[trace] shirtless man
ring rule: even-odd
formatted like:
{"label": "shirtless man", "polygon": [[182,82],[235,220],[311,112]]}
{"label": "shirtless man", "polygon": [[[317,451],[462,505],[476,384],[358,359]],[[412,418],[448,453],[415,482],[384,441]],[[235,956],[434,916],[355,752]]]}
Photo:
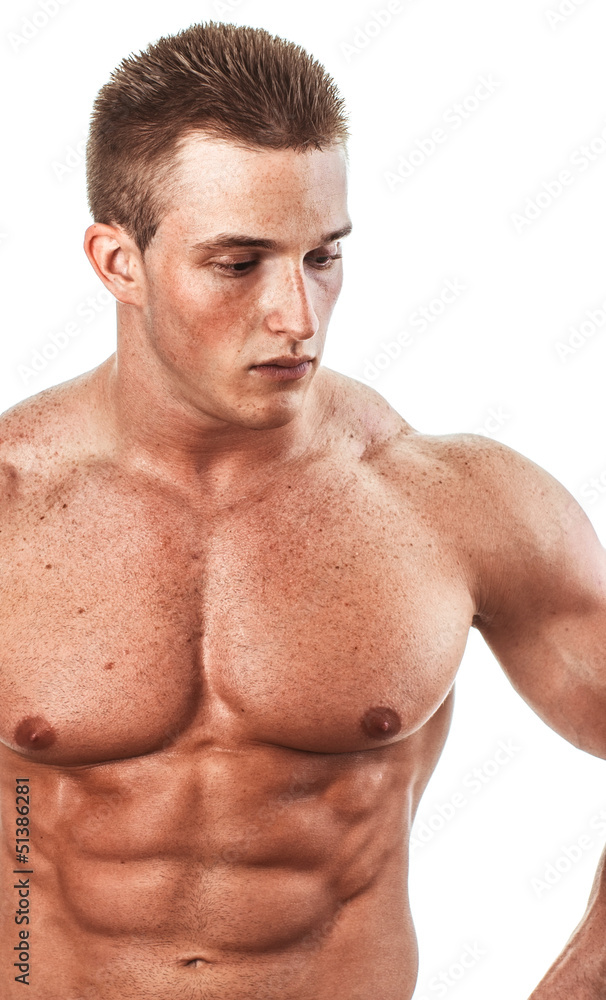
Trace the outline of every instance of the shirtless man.
{"label": "shirtless man", "polygon": [[[0,419],[1,533],[0,771],[2,787],[1,998],[40,1000],[410,1000],[418,959],[407,894],[407,841],[415,810],[448,734],[455,677],[471,624],[479,628],[518,691],[545,721],[579,748],[606,757],[606,567],[603,551],[585,515],[562,486],[518,453],[476,435],[428,437],[413,430],[376,392],[320,366],[327,326],[342,283],[341,240],[349,232],[343,109],[321,68],[300,50],[259,30],[199,25],[129,60],[98,97],[88,151],[89,190],[95,222],[86,232],[85,249],[96,272],[117,300],[118,352],[94,370],[14,406]],[[532,1000],[593,1000],[606,994],[606,886],[598,875],[586,919]]]}

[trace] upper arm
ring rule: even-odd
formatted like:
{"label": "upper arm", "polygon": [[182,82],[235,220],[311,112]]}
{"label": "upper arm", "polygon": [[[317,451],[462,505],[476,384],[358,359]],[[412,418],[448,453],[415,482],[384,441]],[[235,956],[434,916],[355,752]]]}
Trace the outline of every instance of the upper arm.
{"label": "upper arm", "polygon": [[547,724],[576,746],[606,759],[606,554],[587,516],[571,494],[546,472],[511,449],[489,442],[477,446],[482,454],[472,461],[474,485],[475,541],[473,557],[478,614],[474,622],[517,691]]}

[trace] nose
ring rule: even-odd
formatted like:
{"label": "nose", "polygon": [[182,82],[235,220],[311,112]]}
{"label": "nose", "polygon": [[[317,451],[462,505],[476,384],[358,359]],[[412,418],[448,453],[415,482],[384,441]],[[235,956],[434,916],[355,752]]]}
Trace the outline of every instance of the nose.
{"label": "nose", "polygon": [[306,277],[301,268],[293,265],[275,277],[271,287],[267,291],[267,305],[266,322],[271,332],[287,334],[298,340],[306,340],[312,338],[319,330],[319,320],[312,301]]}

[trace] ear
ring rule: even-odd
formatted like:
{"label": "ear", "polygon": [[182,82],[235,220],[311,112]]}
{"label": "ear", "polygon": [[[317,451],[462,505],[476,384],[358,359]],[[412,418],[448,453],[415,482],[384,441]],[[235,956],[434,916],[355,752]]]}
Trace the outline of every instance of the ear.
{"label": "ear", "polygon": [[142,305],[144,300],[145,286],[143,263],[141,254],[135,243],[121,227],[98,223],[94,223],[86,229],[84,241],[84,249],[94,270],[106,287],[118,301],[125,304]]}

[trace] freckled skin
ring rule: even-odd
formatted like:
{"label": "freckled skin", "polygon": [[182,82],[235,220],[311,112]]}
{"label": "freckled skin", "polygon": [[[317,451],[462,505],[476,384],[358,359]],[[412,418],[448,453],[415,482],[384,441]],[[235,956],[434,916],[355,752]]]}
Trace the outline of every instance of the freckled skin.
{"label": "freckled skin", "polygon": [[[342,151],[257,151],[193,142],[186,148],[180,210],[166,215],[127,295],[109,283],[118,300],[118,355],[71,384],[46,391],[0,419],[0,459],[22,471],[13,481],[22,506],[0,506],[3,543],[0,582],[0,785],[3,815],[14,815],[14,777],[26,773],[31,782],[32,863],[36,874],[36,967],[43,971],[27,990],[30,1000],[192,999],[259,1000],[355,1000],[381,992],[381,1000],[408,1000],[414,991],[417,951],[407,899],[407,844],[414,808],[444,745],[452,710],[452,683],[473,609],[448,540],[440,567],[427,554],[433,541],[405,496],[419,470],[435,464],[413,445],[398,453],[411,428],[374,392],[319,366],[328,322],[341,286],[341,263],[320,267],[337,246],[318,247],[319,235],[348,225]],[[185,248],[196,238],[224,230],[265,235],[279,245],[245,281],[224,277]],[[269,359],[306,353],[314,360],[298,381],[270,381],[253,369]],[[8,908],[0,918],[0,995],[6,1000],[22,997],[10,976],[14,928]],[[10,899],[14,862],[6,833],[0,892]],[[117,232],[124,252],[135,253],[121,232],[95,223],[86,240]],[[433,668],[410,692],[410,665],[426,660]],[[207,196],[205,172],[211,170],[217,193],[214,206]],[[108,260],[125,269],[111,237]]]}
{"label": "freckled skin", "polygon": [[[555,640],[541,660],[519,637],[533,636],[554,565],[571,568],[576,560],[553,555],[537,585],[524,575],[539,566],[548,480],[486,444],[417,434],[375,391],[320,366],[326,329],[342,283],[339,262],[324,270],[319,236],[347,225],[342,151],[249,150],[196,137],[184,144],[178,200],[162,221],[144,259],[121,228],[94,223],[84,244],[97,273],[118,301],[118,353],[85,376],[41,393],[0,417],[0,818],[0,898],[12,901],[0,910],[0,997],[17,1000],[24,992],[12,979],[15,777],[31,781],[31,859],[35,874],[35,971],[28,1000],[311,1000],[411,1000],[418,957],[408,898],[408,842],[418,802],[444,747],[452,713],[454,680],[481,593],[519,602],[499,639],[513,642],[512,671],[530,660],[535,692],[548,690]],[[189,255],[193,241],[225,231],[266,237],[275,252],[220,255],[236,268],[253,256],[256,267],[242,279],[217,272],[213,254]],[[528,531],[533,554],[502,532],[521,495],[542,498]],[[581,732],[583,710],[603,732],[604,702],[579,682],[567,707],[574,732]],[[258,371],[270,358],[311,356],[305,376],[288,382]],[[588,604],[587,581],[565,608]],[[498,606],[482,608],[481,624],[490,621]]]}
{"label": "freckled skin", "polygon": [[[27,993],[34,1000],[61,1000],[90,994],[92,1000],[189,999],[198,980],[201,994],[229,1000],[352,1000],[373,994],[379,976],[382,1000],[408,1000],[413,991],[417,955],[406,893],[409,814],[438,758],[448,729],[453,697],[447,697],[470,617],[465,594],[445,570],[445,583],[428,563],[426,588],[415,607],[402,606],[399,594],[418,590],[420,547],[413,560],[393,561],[394,588],[384,562],[402,554],[393,526],[388,544],[376,544],[376,517],[386,524],[393,515],[379,475],[370,464],[361,475],[355,504],[362,512],[343,534],[344,496],[349,507],[366,431],[356,427],[352,452],[337,450],[321,473],[306,461],[295,480],[282,474],[265,493],[255,468],[231,504],[222,491],[208,499],[213,480],[205,480],[202,506],[190,493],[115,466],[105,485],[81,480],[66,509],[58,505],[44,539],[17,521],[11,558],[34,579],[42,544],[52,564],[31,606],[14,605],[13,690],[27,691],[28,704],[44,706],[44,712],[21,713],[10,731],[28,764],[0,746],[0,783],[9,797],[14,776],[26,767],[32,786],[32,860],[46,876],[35,898],[40,920],[35,949],[45,979]],[[411,708],[407,677],[407,658],[420,652],[401,648],[408,619],[444,586],[455,609],[451,652],[438,654],[446,666]],[[429,623],[421,650],[435,665],[437,624]],[[344,390],[320,370],[327,401]],[[0,985],[7,1000],[20,997],[0,966]],[[55,742],[40,750],[48,725],[60,718]],[[25,673],[19,651],[38,637]],[[31,539],[31,564],[19,553],[24,537]],[[9,928],[0,927],[0,940],[12,940]],[[173,541],[163,544],[167,524]],[[334,438],[346,439],[337,423]]]}

